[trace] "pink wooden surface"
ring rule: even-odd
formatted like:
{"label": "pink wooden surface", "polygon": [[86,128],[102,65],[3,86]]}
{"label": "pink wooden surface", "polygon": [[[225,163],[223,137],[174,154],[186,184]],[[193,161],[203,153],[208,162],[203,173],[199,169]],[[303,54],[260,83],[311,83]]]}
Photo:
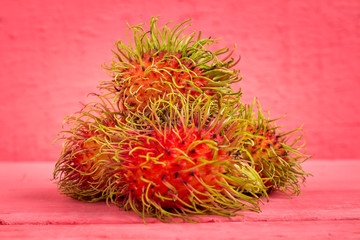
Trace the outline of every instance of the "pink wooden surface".
{"label": "pink wooden surface", "polygon": [[0,90],[0,102],[5,103],[0,108],[0,120],[2,131],[0,139],[0,161],[54,161],[60,153],[60,143],[52,147],[49,143],[55,139],[64,116],[79,110],[79,101],[86,102],[88,93],[96,90],[98,83],[108,77],[99,66],[110,61],[113,42],[121,39],[126,41],[126,24],[148,23],[151,16],[160,15],[160,24],[170,21],[177,23],[192,18],[191,30],[202,30],[204,37],[221,38],[220,46],[237,46],[234,56],[242,56],[239,66],[243,80],[233,88],[243,88],[245,103],[257,96],[264,109],[269,109],[273,118],[288,115],[280,124],[295,129],[304,122],[309,153],[319,159],[360,159],[360,124],[359,105],[360,75],[359,67],[360,55],[359,14],[360,0],[324,0],[308,1],[258,0],[254,1],[234,0],[180,0],[176,1],[160,0],[105,0],[72,0],[68,1],[48,0],[0,0]]}
{"label": "pink wooden surface", "polygon": [[291,199],[281,194],[275,193],[270,196],[270,201],[263,204],[261,213],[243,212],[243,216],[231,218],[225,218],[217,216],[207,216],[199,218],[201,223],[194,224],[190,223],[166,224],[151,218],[146,219],[148,224],[144,225],[142,219],[132,213],[124,212],[113,206],[107,206],[105,202],[95,203],[85,203],[66,198],[58,193],[55,184],[50,181],[53,168],[53,163],[0,163],[0,239],[148,239],[360,239],[360,174],[358,174],[360,167],[360,161],[316,161],[312,160],[304,164],[304,168],[315,176],[307,179],[306,186],[302,188],[302,194]]}

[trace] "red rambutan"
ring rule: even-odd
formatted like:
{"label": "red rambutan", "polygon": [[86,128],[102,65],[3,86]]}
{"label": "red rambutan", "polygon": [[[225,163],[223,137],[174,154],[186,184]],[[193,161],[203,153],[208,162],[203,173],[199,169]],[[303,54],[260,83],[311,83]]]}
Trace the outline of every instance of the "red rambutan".
{"label": "red rambutan", "polygon": [[[130,29],[133,33],[133,44],[125,45],[122,41],[116,42],[117,50],[115,53],[116,57],[110,65],[105,67],[109,72],[112,80],[102,82],[101,87],[106,90],[113,93],[117,100],[120,112],[126,112],[129,110],[134,112],[138,111],[142,112],[151,101],[162,99],[168,100],[169,93],[180,93],[184,95],[189,94],[193,96],[198,96],[201,94],[226,96],[233,94],[230,84],[240,81],[239,71],[230,69],[239,62],[231,58],[232,52],[227,47],[213,52],[209,51],[209,47],[218,41],[209,38],[205,39],[201,39],[201,33],[194,32],[188,35],[181,35],[186,28],[187,21],[177,25],[170,29],[167,25],[159,29],[157,25],[157,18],[152,18],[149,31],[144,30],[141,25],[131,27]],[[222,60],[218,58],[226,53]]]}
{"label": "red rambutan", "polygon": [[[219,112],[217,102],[203,97],[193,98],[190,104],[186,104],[189,100],[176,95],[171,101],[159,100],[151,105],[151,113],[147,118],[143,115],[135,115],[143,122],[141,126],[137,125],[130,131],[123,133],[124,129],[119,129],[120,134],[128,137],[120,141],[109,142],[106,147],[114,157],[114,164],[110,167],[113,171],[113,184],[108,190],[108,194],[114,203],[126,210],[133,210],[143,216],[155,216],[164,221],[168,218],[178,216],[190,220],[192,215],[216,214],[227,216],[237,215],[236,211],[243,209],[258,211],[258,195],[266,194],[265,189],[259,175],[246,164],[233,158],[231,153],[242,138],[236,130],[240,125],[235,125],[230,113],[237,111],[229,106],[225,107]],[[179,108],[175,102],[181,99],[183,108]]]}
{"label": "red rambutan", "polygon": [[268,192],[272,191],[280,191],[285,193],[296,194],[300,194],[299,184],[305,181],[305,177],[310,175],[302,169],[301,164],[309,158],[305,153],[304,144],[300,144],[302,134],[293,139],[291,135],[299,132],[302,129],[298,129],[285,133],[279,132],[279,128],[275,124],[275,120],[265,118],[261,111],[260,106],[257,102],[258,106],[258,112],[256,116],[253,112],[253,104],[243,109],[243,118],[248,120],[249,125],[246,130],[248,133],[248,140],[244,141],[243,150],[235,153],[251,165],[252,165],[262,178],[266,187]]}
{"label": "red rambutan", "polygon": [[107,176],[107,167],[111,161],[112,155],[108,153],[101,147],[105,136],[102,132],[102,128],[110,128],[116,124],[117,125],[125,120],[118,119],[116,114],[108,107],[112,105],[103,97],[99,96],[100,102],[90,103],[77,113],[66,118],[65,125],[70,127],[70,129],[62,131],[62,135],[59,139],[64,140],[61,154],[55,166],[54,177],[58,184],[60,192],[75,199],[92,202],[108,198],[103,194],[106,188]]}

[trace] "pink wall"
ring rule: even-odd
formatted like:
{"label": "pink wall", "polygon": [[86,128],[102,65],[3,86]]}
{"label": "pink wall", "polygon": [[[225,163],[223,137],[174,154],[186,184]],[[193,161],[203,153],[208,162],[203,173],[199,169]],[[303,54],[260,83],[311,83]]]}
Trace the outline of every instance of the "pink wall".
{"label": "pink wall", "polygon": [[1,113],[0,161],[56,161],[60,150],[60,144],[51,145],[61,127],[62,117],[79,109],[79,101],[87,101],[86,94],[96,90],[97,82],[108,77],[99,66],[110,59],[114,41],[125,38],[126,21],[131,25],[149,21],[151,16],[161,15],[161,24],[171,19],[177,22],[190,18],[194,19],[192,30],[203,30],[205,36],[210,35],[214,38],[223,37],[222,44],[230,46],[237,42],[237,53],[243,57],[239,65],[245,80],[233,88],[242,87],[245,102],[257,96],[265,109],[270,109],[271,117],[288,116],[280,122],[291,129],[305,123],[308,152],[318,159],[360,158],[360,107],[358,97],[360,86],[359,62],[360,58],[360,0],[350,0],[279,1],[271,0],[256,1],[224,0],[173,1],[163,0],[148,1],[138,0],[119,1],[113,0],[89,1],[73,0],[69,1],[47,0],[2,0],[0,4],[0,59]]}

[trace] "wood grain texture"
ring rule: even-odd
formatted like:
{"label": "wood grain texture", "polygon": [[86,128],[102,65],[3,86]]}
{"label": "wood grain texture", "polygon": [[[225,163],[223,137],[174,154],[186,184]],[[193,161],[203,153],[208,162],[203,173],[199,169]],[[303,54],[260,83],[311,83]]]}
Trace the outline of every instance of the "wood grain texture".
{"label": "wood grain texture", "polygon": [[206,239],[210,236],[214,239],[252,239],[260,238],[271,239],[339,239],[360,239],[360,176],[358,172],[360,161],[310,161],[304,164],[305,170],[310,172],[315,176],[308,178],[306,185],[302,189],[302,195],[291,198],[279,193],[271,194],[269,202],[264,202],[261,213],[243,212],[243,216],[228,218],[213,216],[200,217],[198,224],[183,223],[175,224],[164,224],[153,218],[146,218],[147,224],[143,225],[143,220],[133,213],[120,210],[113,206],[108,206],[105,202],[93,203],[85,203],[73,200],[59,194],[55,185],[51,180],[54,165],[50,163],[0,163],[0,239],[38,239],[42,237],[56,239],[142,239],[146,237],[150,239]]}
{"label": "wood grain texture", "polygon": [[133,239],[181,240],[185,240],[189,239],[194,240],[208,239],[217,240],[224,239],[228,240],[247,239],[264,239],[268,240],[273,239],[342,239],[360,239],[360,230],[355,227],[360,225],[360,221],[305,221],[293,222],[289,221],[265,222],[234,222],[212,223],[190,224],[166,224],[162,223],[145,225],[131,224],[109,224],[103,225],[99,224],[81,225],[22,225],[0,226],[1,231],[0,236],[3,239],[73,239]]}

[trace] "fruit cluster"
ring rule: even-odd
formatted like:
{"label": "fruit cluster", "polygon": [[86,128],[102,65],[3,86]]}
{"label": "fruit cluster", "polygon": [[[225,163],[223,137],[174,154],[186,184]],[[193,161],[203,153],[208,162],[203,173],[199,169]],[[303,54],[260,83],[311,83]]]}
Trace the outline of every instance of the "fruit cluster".
{"label": "fruit cluster", "polygon": [[274,120],[264,117],[257,101],[247,105],[241,101],[241,92],[234,92],[230,85],[241,80],[239,73],[234,67],[239,60],[232,57],[233,52],[228,48],[212,50],[217,40],[201,37],[201,32],[184,33],[189,25],[188,20],[171,28],[168,23],[160,29],[157,24],[157,18],[151,18],[150,30],[145,30],[141,25],[129,27],[134,39],[126,45],[121,41],[117,42],[113,62],[103,67],[109,72],[110,80],[101,82],[94,101],[87,104],[79,112],[65,118],[66,127],[59,138],[63,140],[62,152],[55,167],[54,176],[60,192],[75,199],[90,202],[105,200],[125,210],[132,210],[144,218],[148,216],[157,218],[163,221],[174,221],[180,219],[194,221],[194,216],[213,214],[224,216],[235,216],[242,210],[261,211],[259,206],[263,198],[268,199],[269,191],[279,191],[289,194],[300,194],[299,186],[308,174],[299,165],[309,157],[303,153],[304,144],[300,144],[301,136],[292,136],[297,130],[286,133],[279,132]]}

